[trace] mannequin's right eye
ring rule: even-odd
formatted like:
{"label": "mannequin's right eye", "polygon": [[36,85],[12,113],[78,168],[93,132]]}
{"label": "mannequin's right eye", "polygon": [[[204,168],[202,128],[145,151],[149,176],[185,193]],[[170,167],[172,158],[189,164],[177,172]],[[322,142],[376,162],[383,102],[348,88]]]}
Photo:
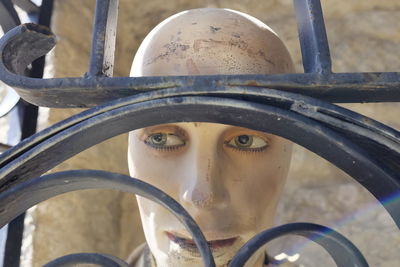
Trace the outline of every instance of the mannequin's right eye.
{"label": "mannequin's right eye", "polygon": [[185,141],[180,137],[177,135],[169,133],[155,133],[150,135],[146,138],[144,142],[148,145],[154,148],[159,149],[172,149],[180,147],[185,145]]}

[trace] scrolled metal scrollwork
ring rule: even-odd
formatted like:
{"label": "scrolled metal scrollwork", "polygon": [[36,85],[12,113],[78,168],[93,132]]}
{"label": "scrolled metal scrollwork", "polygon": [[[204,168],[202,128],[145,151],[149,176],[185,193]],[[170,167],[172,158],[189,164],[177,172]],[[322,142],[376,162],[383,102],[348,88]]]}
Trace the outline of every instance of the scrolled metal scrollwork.
{"label": "scrolled metal scrollwork", "polygon": [[[143,196],[161,205],[173,213],[186,228],[191,235],[203,258],[205,266],[216,266],[206,240],[199,227],[185,209],[176,201],[160,190],[151,185],[144,182],[125,175],[102,171],[88,170],[80,170],[78,171],[68,171],[51,174],[43,176],[23,182],[4,191],[0,195],[0,227],[2,227],[18,215],[34,205],[57,195],[73,191],[85,189],[112,189]],[[53,267],[59,265],[49,265]]]}
{"label": "scrolled metal scrollwork", "polygon": [[[296,9],[305,73],[268,75],[229,75],[173,77],[106,77],[111,75],[113,50],[106,50],[105,42],[114,43],[110,37],[100,38],[95,37],[115,30],[117,5],[118,1],[98,0],[97,20],[95,27],[90,67],[86,77],[43,79],[36,79],[24,76],[25,68],[35,59],[47,53],[55,44],[55,36],[46,28],[32,24],[22,25],[8,32],[0,41],[0,79],[16,89],[22,97],[38,105],[54,107],[96,107],[69,118],[27,139],[0,155],[0,221],[3,225],[32,205],[53,196],[74,190],[94,188],[110,188],[143,195],[158,202],[173,212],[190,230],[207,266],[213,266],[213,259],[204,236],[189,214],[175,201],[157,189],[127,176],[99,171],[72,171],[37,177],[63,161],[87,148],[113,136],[143,127],[164,123],[181,121],[190,122],[198,121],[230,124],[267,132],[287,138],[312,151],[331,162],[351,176],[374,195],[384,206],[400,228],[400,202],[385,203],[386,198],[400,194],[400,133],[380,123],[353,112],[303,95],[307,95],[334,102],[400,101],[399,72],[357,73],[332,73],[328,44],[319,0],[294,0]],[[327,250],[339,266],[367,266],[366,261],[358,250],[346,239],[331,229],[313,224],[294,224],[275,227],[259,234],[243,246],[230,265],[239,267],[251,256],[252,252],[273,238],[289,234],[301,235],[317,242]],[[83,263],[92,260],[104,266],[125,266],[123,261],[106,255],[96,254],[77,254],[62,257],[51,262],[49,266],[66,266],[78,261]],[[114,19],[114,23],[106,23],[109,17]],[[9,7],[8,15],[16,15]]]}
{"label": "scrolled metal scrollwork", "polygon": [[251,256],[254,253],[264,245],[277,238],[288,235],[296,235],[304,237],[318,244],[327,251],[335,262],[337,266],[342,267],[352,266],[357,267],[368,267],[369,265],[360,251],[349,240],[339,233],[330,228],[321,225],[310,223],[290,223],[268,229],[258,234],[251,239],[240,249],[231,262],[231,266],[243,266]]}
{"label": "scrolled metal scrollwork", "polygon": [[[382,202],[388,195],[398,193],[400,187],[397,172],[399,168],[396,160],[400,155],[399,133],[379,123],[345,109],[310,98],[295,94],[281,92],[274,90],[246,88],[246,96],[241,95],[242,87],[228,91],[220,90],[206,90],[198,91],[188,88],[186,89],[168,89],[161,91],[144,93],[140,95],[117,100],[83,112],[53,126],[29,138],[0,156],[0,195],[9,194],[0,214],[3,224],[12,219],[9,215],[17,210],[24,211],[8,205],[21,205],[27,198],[18,200],[9,193],[27,184],[34,184],[41,179],[36,177],[71,156],[95,144],[118,134],[139,128],[162,123],[177,121],[177,117],[186,121],[205,121],[231,124],[268,132],[285,137],[317,153],[351,175],[372,193]],[[398,225],[400,220],[398,203],[394,202],[384,206]],[[384,164],[376,162],[375,158],[370,155],[379,151],[383,155],[389,153],[393,160]],[[53,186],[77,187],[67,179],[60,185],[60,181]],[[27,195],[31,198],[37,198],[41,195],[30,189]],[[55,195],[58,190],[42,188],[47,193]],[[242,113],[253,120],[243,119]],[[379,181],[381,186],[377,189],[374,185]],[[157,115],[163,111],[163,118]],[[61,176],[65,174],[55,174],[54,177]],[[308,133],[302,136],[298,132]],[[357,253],[354,259],[360,259]],[[88,186],[83,183],[79,187]]]}
{"label": "scrolled metal scrollwork", "polygon": [[[102,171],[90,170],[77,170],[60,172],[39,177],[26,181],[4,191],[0,195],[0,227],[1,227],[32,206],[57,195],[78,190],[89,189],[111,189],[143,196],[154,201],[168,209],[180,220],[191,234],[203,258],[205,266],[215,266],[211,252],[206,240],[199,227],[181,205],[163,192],[151,185],[131,177],[125,175]],[[363,267],[368,265],[359,250],[348,240],[330,228],[308,223],[298,223],[285,225],[269,229],[255,236],[244,245],[233,259],[229,266],[234,267],[242,266],[258,249],[271,240],[289,234],[301,235],[319,244],[328,251],[339,267],[356,266]],[[43,267],[65,267],[85,263],[97,264],[104,267],[127,267],[127,263],[113,256],[98,254],[83,253],[67,255],[48,263]]]}
{"label": "scrolled metal scrollwork", "polygon": [[[75,154],[110,137],[143,127],[164,123],[180,121],[192,121],[215,122],[240,126],[279,135],[301,145],[328,160],[349,174],[366,188],[383,204],[384,198],[400,193],[400,180],[398,175],[400,168],[400,154],[399,133],[392,129],[368,118],[330,104],[300,95],[273,90],[248,88],[245,98],[241,93],[243,89],[239,88],[225,92],[221,89],[216,91],[188,89],[169,89],[161,91],[147,92],[140,95],[118,100],[84,112],[55,125],[48,129],[31,137],[0,156],[0,191],[25,180],[39,175]],[[396,201],[385,205],[395,222],[400,225],[400,209]],[[302,103],[302,107],[308,107],[308,111],[299,111],[296,103]],[[242,113],[253,118],[250,120],[243,119]],[[158,115],[161,111],[164,114],[162,118]]]}

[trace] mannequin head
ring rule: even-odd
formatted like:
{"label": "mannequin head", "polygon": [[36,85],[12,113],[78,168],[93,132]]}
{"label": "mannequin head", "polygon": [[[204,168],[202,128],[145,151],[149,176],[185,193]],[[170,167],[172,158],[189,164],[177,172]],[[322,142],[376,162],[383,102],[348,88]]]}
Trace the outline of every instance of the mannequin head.
{"label": "mannequin head", "polygon": [[[211,247],[217,266],[226,266],[242,245],[257,233],[272,226],[277,203],[287,176],[291,154],[291,143],[283,138],[270,134],[239,127],[214,123],[196,122],[157,125],[133,131],[129,136],[129,150],[128,154],[130,174],[161,189],[181,204],[191,215],[199,225]],[[220,9],[197,9],[179,13],[167,19],[157,26],[144,40],[135,57],[130,76],[193,75],[226,74],[266,74],[294,72],[293,64],[286,48],[274,32],[261,22],[247,15],[235,11]],[[179,221],[170,213],[159,205],[141,197],[137,197],[143,226],[147,242],[158,266],[202,266],[202,260],[190,236]],[[262,266],[264,252],[260,251],[248,262],[248,266]]]}

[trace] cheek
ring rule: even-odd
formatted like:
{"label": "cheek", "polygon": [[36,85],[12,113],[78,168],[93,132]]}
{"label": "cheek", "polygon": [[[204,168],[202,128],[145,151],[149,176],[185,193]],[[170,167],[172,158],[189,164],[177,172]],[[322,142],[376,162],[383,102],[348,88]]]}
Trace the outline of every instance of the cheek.
{"label": "cheek", "polygon": [[282,144],[276,145],[272,148],[264,153],[245,154],[241,154],[235,157],[231,157],[229,164],[225,169],[230,170],[228,176],[232,178],[229,183],[231,194],[233,196],[234,206],[240,207],[242,213],[247,213],[250,217],[254,218],[256,224],[260,224],[260,228],[264,228],[271,223],[274,216],[276,206],[285,183],[290,162],[291,152],[290,145]]}
{"label": "cheek", "polygon": [[154,149],[150,148],[142,142],[138,140],[129,142],[129,171],[131,176],[150,184],[163,191],[175,199],[177,199],[179,181],[179,177],[182,177],[182,165],[180,162],[180,157],[176,155],[169,155],[167,156]]}
{"label": "cheek", "polygon": [[142,197],[138,196],[137,199],[138,204],[143,228],[147,243],[152,251],[156,253],[159,257],[164,255],[166,258],[168,252],[169,242],[167,237],[163,231],[178,228],[174,225],[180,224],[177,220],[168,210],[164,208],[160,205],[152,201]]}
{"label": "cheek", "polygon": [[173,216],[167,209],[156,203],[146,198],[137,195],[137,201],[140,212],[141,220],[142,220],[144,229],[149,231],[149,229],[155,230],[164,228],[162,224],[164,223],[166,224],[171,221],[171,216]]}

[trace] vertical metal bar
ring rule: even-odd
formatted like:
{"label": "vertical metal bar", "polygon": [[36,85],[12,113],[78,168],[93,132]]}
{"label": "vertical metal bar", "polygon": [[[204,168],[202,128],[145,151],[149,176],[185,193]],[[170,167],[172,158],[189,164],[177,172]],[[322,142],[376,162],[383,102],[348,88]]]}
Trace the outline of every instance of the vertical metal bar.
{"label": "vertical metal bar", "polygon": [[[24,225],[25,213],[19,216],[11,222],[9,223],[7,231],[7,238],[4,251],[4,261],[0,262],[0,266],[9,267],[19,267],[20,265],[21,248],[24,229]],[[35,133],[37,124],[38,107],[30,104],[21,99],[11,112],[15,112],[9,115],[16,115],[13,121],[13,133],[13,137],[19,136],[21,140],[26,138]],[[49,26],[50,24],[53,7],[53,0],[43,0],[39,11],[37,23],[42,25]],[[43,76],[44,65],[45,63],[44,56],[32,62],[32,68],[29,74],[30,77],[39,78]]]}
{"label": "vertical metal bar", "polygon": [[8,224],[7,239],[4,256],[4,267],[19,267],[20,263],[20,259],[23,233],[25,213],[23,213],[16,218]]}
{"label": "vertical metal bar", "polygon": [[94,23],[93,30],[91,51],[90,55],[89,70],[86,76],[90,77],[103,76],[107,76],[112,77],[113,73],[116,31],[118,12],[118,4],[119,0],[97,0],[96,3]]}
{"label": "vertical metal bar", "polygon": [[331,73],[331,61],[328,42],[320,0],[294,0],[299,37],[301,47],[304,70],[305,73],[319,73],[323,74],[327,73]]}
{"label": "vertical metal bar", "polygon": [[[0,26],[3,32],[5,33],[21,23],[17,13],[11,1],[9,0],[0,0]],[[7,253],[10,248],[10,226],[14,231],[13,223],[15,227],[21,221],[17,220],[12,222],[8,225],[0,229],[0,267],[4,267],[8,266],[9,259],[7,259]],[[16,246],[20,245],[17,249],[17,254],[15,258],[18,258],[18,265],[13,266],[19,266],[19,259],[20,253],[19,253],[21,245],[19,241],[22,241],[22,235],[20,240],[17,238]],[[16,104],[10,111],[9,117],[13,115],[18,114],[18,109]],[[16,126],[18,131],[20,130],[20,124],[18,119],[18,125],[11,126],[10,130]],[[13,133],[9,132],[7,135],[8,139]],[[19,116],[15,116],[18,118],[19,120]],[[23,231],[23,225],[21,229]]]}
{"label": "vertical metal bar", "polygon": [[29,0],[12,0],[12,2],[18,6],[27,13],[29,14],[32,13],[39,13],[39,8],[36,4]]}
{"label": "vertical metal bar", "polygon": [[5,34],[8,31],[21,23],[17,13],[11,1],[12,0],[0,0],[0,26]]}

